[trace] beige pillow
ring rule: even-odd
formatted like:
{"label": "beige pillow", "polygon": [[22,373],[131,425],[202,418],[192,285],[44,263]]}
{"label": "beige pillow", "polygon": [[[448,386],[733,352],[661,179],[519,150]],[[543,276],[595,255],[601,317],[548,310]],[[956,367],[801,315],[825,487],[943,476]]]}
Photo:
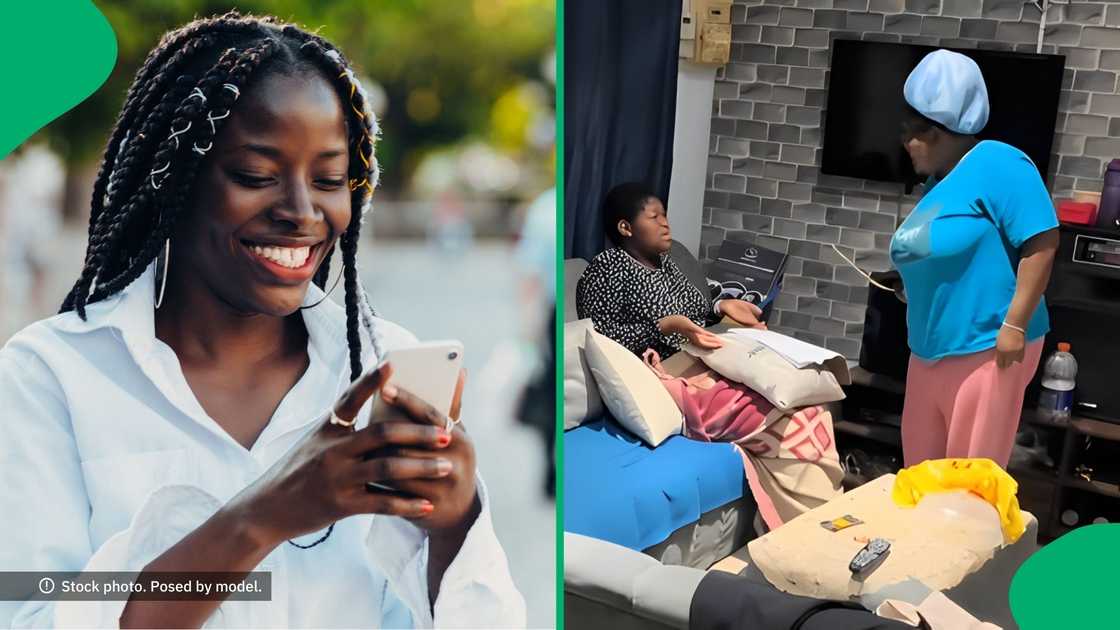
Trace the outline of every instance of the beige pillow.
{"label": "beige pillow", "polygon": [[577,427],[585,421],[595,419],[602,415],[604,407],[595,379],[588,365],[584,349],[587,331],[593,330],[592,320],[585,319],[566,323],[564,329],[564,431]]}
{"label": "beige pillow", "polygon": [[820,365],[797,368],[780,355],[763,344],[732,334],[719,335],[724,347],[714,350],[705,350],[688,343],[684,347],[685,351],[701,359],[707,366],[726,378],[743,384],[757,392],[778,408],[784,411],[841,400],[846,397],[836,377],[831,371]]}
{"label": "beige pillow", "polygon": [[657,377],[638,357],[616,342],[592,330],[586,332],[585,352],[587,360],[599,388],[604,404],[620,424],[650,445],[655,447],[672,435],[682,433],[683,416],[673,399]]}

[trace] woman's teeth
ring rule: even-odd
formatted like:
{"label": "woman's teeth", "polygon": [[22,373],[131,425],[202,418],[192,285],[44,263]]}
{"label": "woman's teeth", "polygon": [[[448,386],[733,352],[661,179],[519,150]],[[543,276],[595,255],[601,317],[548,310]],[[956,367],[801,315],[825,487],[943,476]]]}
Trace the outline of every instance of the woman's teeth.
{"label": "woman's teeth", "polygon": [[287,247],[249,245],[249,249],[256,254],[275,263],[288,268],[300,268],[305,264],[310,253],[311,248],[306,246],[293,248]]}

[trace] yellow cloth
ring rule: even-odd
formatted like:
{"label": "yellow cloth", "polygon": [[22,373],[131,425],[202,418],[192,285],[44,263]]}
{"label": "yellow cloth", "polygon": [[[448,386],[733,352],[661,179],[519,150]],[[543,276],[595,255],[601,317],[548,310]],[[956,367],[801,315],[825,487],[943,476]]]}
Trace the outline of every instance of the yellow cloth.
{"label": "yellow cloth", "polygon": [[994,461],[985,458],[929,460],[902,470],[897,474],[891,497],[897,505],[904,507],[915,507],[925,494],[957,490],[967,490],[988,502],[998,511],[1005,542],[1014,543],[1026,529],[1017,499],[1017,482]]}

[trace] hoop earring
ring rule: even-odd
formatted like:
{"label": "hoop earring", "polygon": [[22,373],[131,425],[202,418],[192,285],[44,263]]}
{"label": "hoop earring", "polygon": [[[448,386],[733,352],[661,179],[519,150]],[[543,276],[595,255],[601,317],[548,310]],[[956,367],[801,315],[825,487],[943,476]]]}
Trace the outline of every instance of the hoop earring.
{"label": "hoop earring", "polygon": [[[326,301],[337,286],[345,271],[344,269],[340,269],[340,271],[336,277],[335,281],[321,299],[313,304],[299,307],[299,310],[311,309]],[[328,261],[330,255],[333,255],[333,247],[331,254],[328,254]]]}
{"label": "hoop earring", "polygon": [[165,247],[161,258],[157,258],[156,265],[156,276],[160,277],[158,294],[155,303],[154,308],[159,309],[163,301],[165,292],[169,265],[170,257],[170,238],[165,240]]}

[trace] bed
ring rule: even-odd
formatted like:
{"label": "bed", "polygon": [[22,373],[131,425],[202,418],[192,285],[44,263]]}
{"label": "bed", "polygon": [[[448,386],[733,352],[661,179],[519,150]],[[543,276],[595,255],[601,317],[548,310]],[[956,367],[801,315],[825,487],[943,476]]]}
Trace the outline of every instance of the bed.
{"label": "bed", "polygon": [[564,433],[565,531],[599,539],[651,555],[665,564],[707,568],[754,537],[755,505],[746,482],[742,459],[733,445],[726,443],[705,443],[678,436],[671,437],[654,449],[643,443],[607,416]]}

